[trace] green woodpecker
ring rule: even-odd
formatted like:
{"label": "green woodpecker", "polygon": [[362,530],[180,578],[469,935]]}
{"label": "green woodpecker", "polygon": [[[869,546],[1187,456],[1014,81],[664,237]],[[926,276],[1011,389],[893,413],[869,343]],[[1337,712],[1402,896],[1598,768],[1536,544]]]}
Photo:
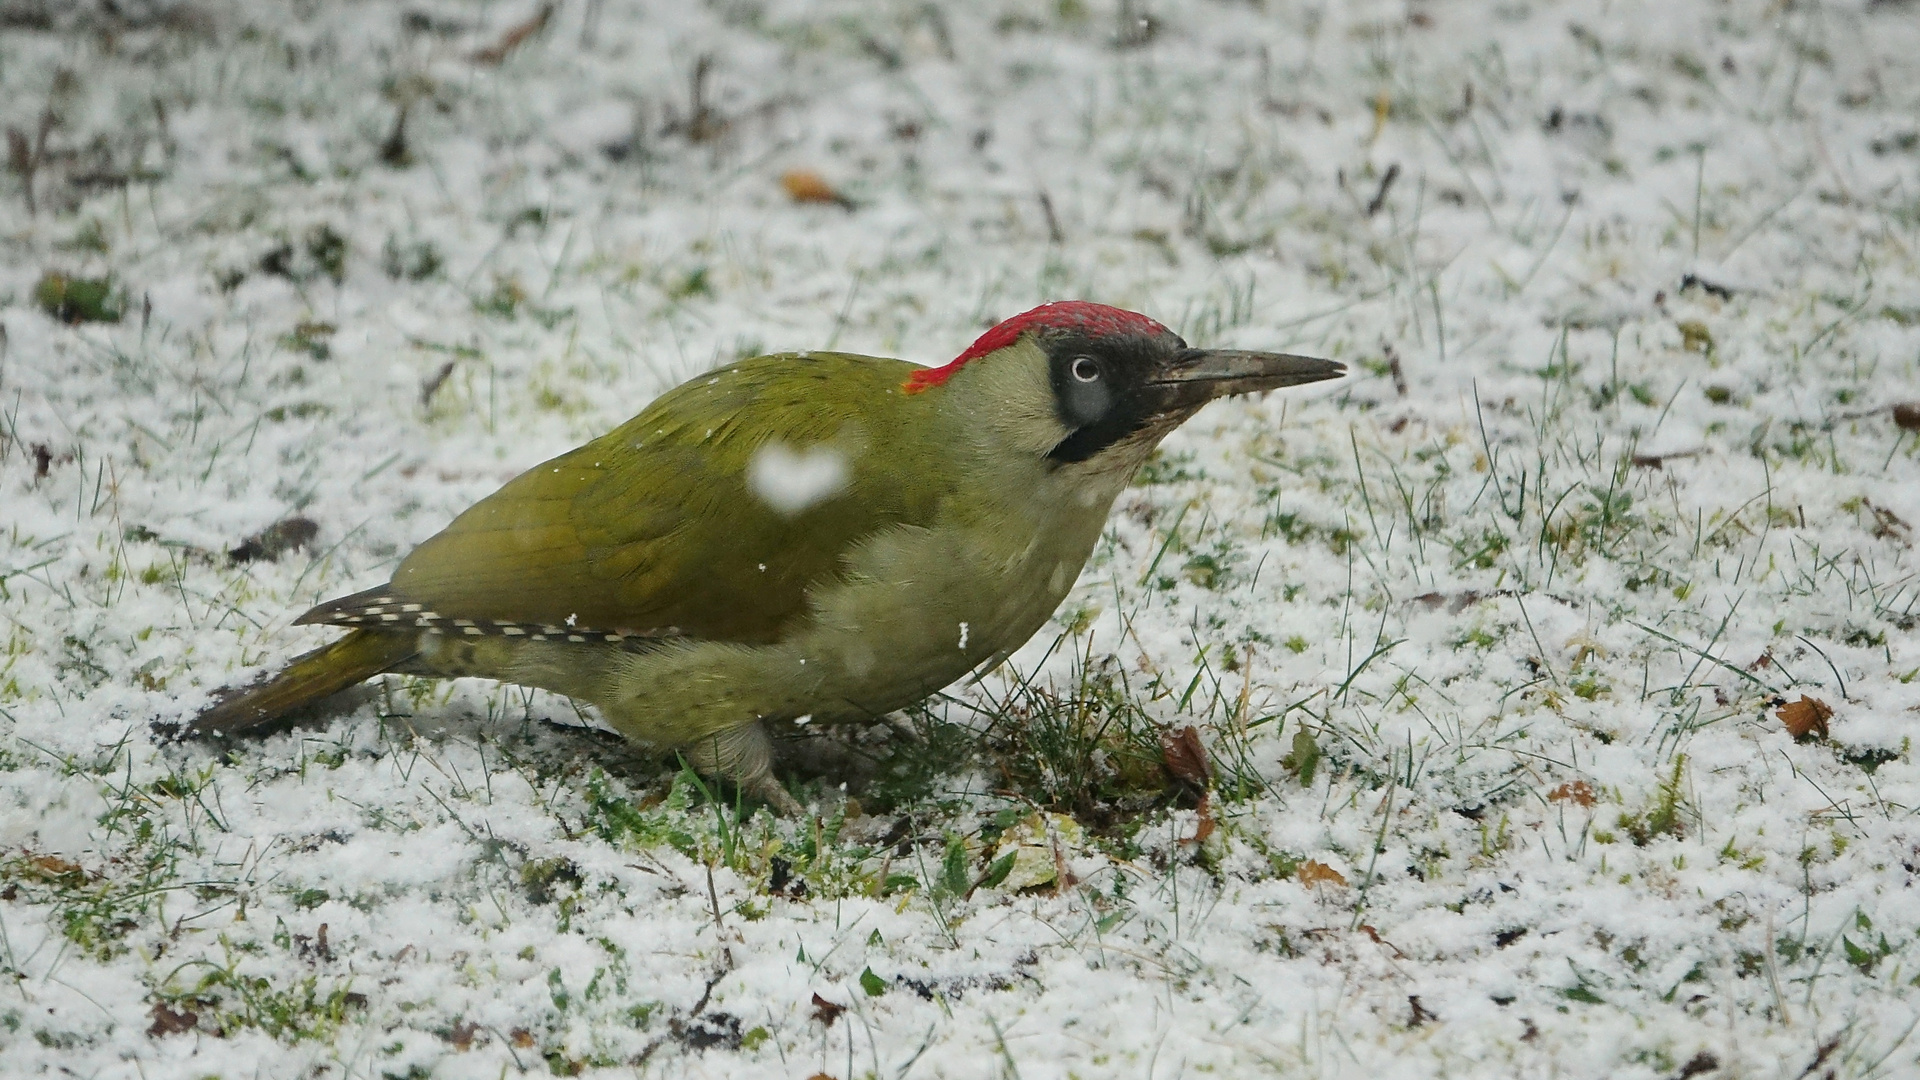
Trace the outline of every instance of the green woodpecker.
{"label": "green woodpecker", "polygon": [[1087,302],[1053,302],[998,324],[942,368],[845,353],[792,353],[746,359],[679,385],[612,432],[521,474],[413,550],[386,584],[316,606],[294,621],[350,629],[261,684],[227,694],[190,723],[192,733],[225,734],[257,727],[380,673],[487,678],[549,690],[596,706],[611,726],[645,745],[682,748],[697,770],[731,779],[786,814],[799,808],[772,775],[768,723],[866,721],[912,705],[972,671],[996,664],[1042,627],[1077,579],[1120,492],[1161,439],[1213,399],[1340,377],[1341,364],[1291,355],[1191,348],[1161,324],[1135,313]]}

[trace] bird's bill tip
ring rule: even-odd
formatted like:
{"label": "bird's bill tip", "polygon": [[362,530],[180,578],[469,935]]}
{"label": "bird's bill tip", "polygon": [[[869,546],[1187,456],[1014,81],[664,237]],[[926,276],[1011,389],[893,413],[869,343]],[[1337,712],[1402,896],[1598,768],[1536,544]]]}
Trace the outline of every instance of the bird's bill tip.
{"label": "bird's bill tip", "polygon": [[1323,381],[1344,376],[1348,369],[1340,362],[1289,354],[1239,350],[1187,349],[1178,353],[1156,382],[1210,391],[1209,398],[1257,392]]}

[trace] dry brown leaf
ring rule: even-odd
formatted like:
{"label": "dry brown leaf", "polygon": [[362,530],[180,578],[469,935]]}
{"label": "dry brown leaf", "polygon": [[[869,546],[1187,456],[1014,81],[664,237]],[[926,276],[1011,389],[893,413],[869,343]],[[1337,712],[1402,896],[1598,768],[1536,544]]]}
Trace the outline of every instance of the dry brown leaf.
{"label": "dry brown leaf", "polygon": [[1775,715],[1798,742],[1809,738],[1826,739],[1829,734],[1828,720],[1833,716],[1833,709],[1822,701],[1803,694],[1798,701],[1782,704],[1776,711]]}
{"label": "dry brown leaf", "polygon": [[1397,958],[1405,958],[1406,954],[1382,936],[1374,926],[1367,924],[1362,924],[1357,928],[1363,933],[1374,943],[1382,946],[1391,950]]}
{"label": "dry brown leaf", "polygon": [[150,1012],[153,1021],[147,1030],[149,1037],[157,1038],[181,1033],[196,1028],[198,1023],[198,1013],[189,1008],[176,1011],[164,1002],[154,1004]]}
{"label": "dry brown leaf", "polygon": [[1592,807],[1596,800],[1595,793],[1589,783],[1583,780],[1577,780],[1567,783],[1563,783],[1549,792],[1548,799],[1554,802],[1571,801],[1582,807]]}
{"label": "dry brown leaf", "polygon": [[1920,431],[1920,401],[1898,403],[1892,406],[1891,411],[1893,420],[1898,427],[1907,431]]}
{"label": "dry brown leaf", "polygon": [[1345,886],[1349,883],[1343,874],[1325,864],[1312,859],[1300,863],[1295,874],[1301,883],[1309,887],[1325,883]]}
{"label": "dry brown leaf", "polygon": [[1888,538],[1904,542],[1910,541],[1913,533],[1912,527],[1904,520],[1890,510],[1872,503],[1863,499],[1862,502],[1875,519],[1873,534],[1876,538]]}
{"label": "dry brown leaf", "polygon": [[1217,824],[1212,812],[1210,796],[1203,794],[1197,808],[1197,819],[1195,833],[1184,842],[1193,844],[1202,844],[1216,831]]}
{"label": "dry brown leaf", "polygon": [[1202,788],[1206,787],[1211,777],[1210,765],[1196,728],[1190,725],[1173,731],[1163,731],[1160,735],[1160,744],[1167,769],[1177,779]]}
{"label": "dry brown leaf", "polygon": [[28,858],[27,862],[33,874],[41,879],[50,883],[80,884],[86,880],[86,872],[79,864],[55,855],[33,855]]}
{"label": "dry brown leaf", "polygon": [[782,174],[781,186],[795,203],[831,203],[850,210],[854,207],[852,201],[834,188],[820,173],[806,169],[794,169]]}
{"label": "dry brown leaf", "polygon": [[531,1032],[525,1028],[513,1028],[510,1033],[510,1038],[514,1047],[522,1049],[532,1048],[535,1044],[535,1040]]}
{"label": "dry brown leaf", "polygon": [[812,1003],[813,1009],[812,1018],[827,1027],[831,1027],[841,1014],[845,1011],[847,1007],[830,1001],[815,992],[812,996]]}
{"label": "dry brown leaf", "polygon": [[229,560],[237,564],[258,561],[277,561],[282,555],[309,547],[318,534],[320,526],[309,517],[296,515],[281,520],[248,537],[228,553]]}

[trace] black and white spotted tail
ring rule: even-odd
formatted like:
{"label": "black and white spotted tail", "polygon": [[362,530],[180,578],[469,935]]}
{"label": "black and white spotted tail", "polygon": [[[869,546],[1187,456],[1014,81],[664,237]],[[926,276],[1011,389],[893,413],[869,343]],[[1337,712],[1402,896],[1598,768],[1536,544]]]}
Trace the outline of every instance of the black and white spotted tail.
{"label": "black and white spotted tail", "polygon": [[536,641],[547,641],[628,643],[631,639],[654,639],[678,636],[678,628],[668,627],[644,630],[593,628],[568,622],[549,624],[496,619],[450,617],[424,604],[391,594],[385,586],[344,597],[316,606],[294,621],[296,625],[318,624],[375,629],[416,629],[454,636],[519,638]]}

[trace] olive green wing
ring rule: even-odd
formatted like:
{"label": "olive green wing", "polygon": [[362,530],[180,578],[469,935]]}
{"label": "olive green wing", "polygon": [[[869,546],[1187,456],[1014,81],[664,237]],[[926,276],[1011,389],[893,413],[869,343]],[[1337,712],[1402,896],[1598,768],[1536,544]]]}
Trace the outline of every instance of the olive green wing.
{"label": "olive green wing", "polygon": [[363,625],[457,626],[469,633],[591,631],[646,636],[687,636],[752,644],[777,640],[787,625],[806,611],[807,589],[842,573],[844,556],[856,542],[890,526],[929,524],[938,498],[937,483],[904,486],[889,482],[926,450],[912,440],[927,425],[903,422],[906,412],[931,407],[899,390],[913,366],[897,360],[822,353],[767,356],[741,362],[676,387],[615,431],[529,470],[465,512],[404,560],[388,586],[320,605],[299,621]]}

